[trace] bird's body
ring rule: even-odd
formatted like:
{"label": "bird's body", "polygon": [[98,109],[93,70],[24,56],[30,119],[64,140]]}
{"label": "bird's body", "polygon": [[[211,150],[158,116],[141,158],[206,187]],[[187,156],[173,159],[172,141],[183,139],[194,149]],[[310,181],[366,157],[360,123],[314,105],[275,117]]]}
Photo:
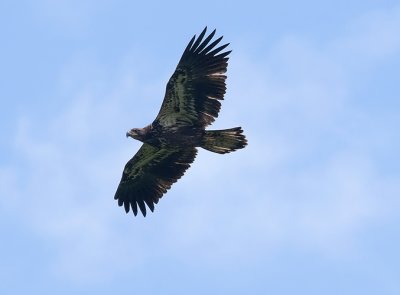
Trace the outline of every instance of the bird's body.
{"label": "bird's body", "polygon": [[196,147],[200,146],[201,140],[204,136],[205,132],[204,128],[192,126],[186,126],[184,125],[179,127],[177,126],[164,127],[156,122],[143,128],[137,128],[133,129],[127,133],[127,135],[143,142],[159,148],[165,148],[176,147],[189,146]]}
{"label": "bird's body", "polygon": [[134,128],[127,132],[127,136],[142,141],[143,145],[132,159],[126,164],[115,196],[120,206],[124,206],[127,214],[131,208],[135,216],[139,209],[145,217],[146,214],[146,205],[152,211],[162,196],[184,173],[195,159],[198,146],[221,155],[244,147],[247,143],[240,127],[222,130],[206,130],[205,128],[214,121],[218,114],[221,105],[219,101],[223,99],[226,89],[225,82],[228,57],[230,51],[218,54],[230,44],[226,44],[214,49],[223,37],[221,37],[210,43],[215,33],[215,30],[202,42],[206,32],[205,28],[197,39],[192,38],[185,50],[174,73],[167,84],[165,96],[160,110],[155,120],[149,125],[143,128]]}

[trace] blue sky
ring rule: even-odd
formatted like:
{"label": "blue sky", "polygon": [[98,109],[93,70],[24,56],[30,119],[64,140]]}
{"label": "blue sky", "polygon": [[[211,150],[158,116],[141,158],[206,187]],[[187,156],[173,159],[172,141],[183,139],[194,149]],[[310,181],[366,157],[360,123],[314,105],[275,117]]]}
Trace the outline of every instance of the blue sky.
{"label": "blue sky", "polygon": [[[398,1],[247,1],[240,3],[205,1],[199,2],[67,1],[38,0],[34,1],[3,1],[0,5],[0,69],[1,108],[0,131],[0,233],[3,238],[0,247],[0,294],[133,294],[353,294],[400,294],[400,159],[400,101],[400,6]],[[158,111],[167,81],[191,36],[200,32],[205,25],[223,35],[232,50],[228,71],[228,89],[220,115],[213,128],[243,127],[250,143],[246,149],[224,156],[201,150],[193,166],[159,203],[154,213],[145,218],[126,215],[113,199],[125,162],[139,149],[140,143],[125,138],[125,132],[131,127],[141,127],[151,122]]]}

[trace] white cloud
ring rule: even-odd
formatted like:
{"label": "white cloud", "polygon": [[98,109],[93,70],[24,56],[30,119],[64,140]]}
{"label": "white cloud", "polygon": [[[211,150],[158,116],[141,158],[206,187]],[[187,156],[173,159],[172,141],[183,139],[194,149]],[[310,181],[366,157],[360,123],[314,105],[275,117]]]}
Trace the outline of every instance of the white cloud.
{"label": "white cloud", "polygon": [[378,221],[383,221],[388,206],[392,206],[393,202],[385,204],[388,200],[382,200],[381,190],[387,183],[375,174],[368,160],[350,152],[346,154],[335,154],[325,163],[309,163],[317,167],[307,167],[295,172],[285,171],[262,164],[257,166],[245,167],[254,157],[250,154],[234,159],[225,156],[224,160],[214,159],[212,155],[201,157],[191,174],[187,176],[188,184],[175,190],[174,201],[167,197],[169,202],[174,202],[170,222],[168,246],[178,253],[187,253],[186,257],[198,256],[202,262],[208,264],[217,261],[224,261],[223,265],[229,265],[235,256],[235,264],[239,261],[253,261],[273,255],[285,244],[306,248],[324,255],[351,255],[358,246],[357,232],[362,231]]}
{"label": "white cloud", "polygon": [[392,9],[372,11],[358,18],[348,26],[346,34],[331,44],[331,48],[339,53],[348,60],[351,56],[350,62],[368,60],[370,63],[376,60],[382,60],[394,55],[397,55],[400,49],[400,37],[397,29],[400,25],[400,6],[394,6]]}
{"label": "white cloud", "polygon": [[47,0],[33,1],[31,8],[38,21],[47,23],[51,25],[52,28],[54,26],[63,28],[65,33],[67,31],[73,32],[75,36],[80,35],[86,31],[100,9],[104,8],[105,3],[102,1],[85,0],[81,1],[59,0],[55,1]]}

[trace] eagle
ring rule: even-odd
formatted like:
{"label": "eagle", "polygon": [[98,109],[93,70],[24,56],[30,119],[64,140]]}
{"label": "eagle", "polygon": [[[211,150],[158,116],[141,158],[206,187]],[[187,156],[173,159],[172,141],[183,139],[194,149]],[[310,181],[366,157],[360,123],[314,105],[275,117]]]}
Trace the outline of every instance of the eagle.
{"label": "eagle", "polygon": [[196,156],[198,146],[214,153],[224,154],[243,148],[248,144],[241,127],[219,130],[204,130],[217,118],[226,89],[226,74],[230,51],[223,51],[230,43],[219,46],[223,36],[213,40],[216,30],[212,31],[206,38],[207,27],[198,35],[197,39],[195,34],[186,47],[173,74],[168,81],[164,98],[158,115],[151,124],[143,128],[133,128],[127,132],[126,136],[143,142],[142,146],[134,156],[125,165],[119,185],[116,191],[114,199],[118,201],[118,206],[123,206],[127,214],[131,210],[136,217],[139,208],[144,217],[146,216],[146,205],[153,213],[155,205],[173,184],[182,177],[193,162]]}

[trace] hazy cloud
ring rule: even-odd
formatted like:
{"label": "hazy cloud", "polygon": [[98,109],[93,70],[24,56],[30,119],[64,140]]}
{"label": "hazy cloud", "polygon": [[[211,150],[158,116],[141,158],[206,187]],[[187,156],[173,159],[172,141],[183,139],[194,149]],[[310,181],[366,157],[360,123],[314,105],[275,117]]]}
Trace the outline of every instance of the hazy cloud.
{"label": "hazy cloud", "polygon": [[[80,63],[71,62],[60,75],[60,89],[67,91],[71,101],[48,120],[20,116],[14,146],[24,164],[16,167],[3,167],[0,171],[1,192],[11,197],[13,205],[8,206],[34,233],[57,249],[47,262],[54,275],[78,281],[98,280],[115,275],[120,271],[139,267],[147,259],[170,254],[188,253],[187,257],[196,256],[200,263],[220,263],[224,261],[255,259],[272,255],[286,242],[329,255],[347,256],[358,245],[357,232],[396,213],[400,206],[393,196],[400,191],[396,172],[392,179],[377,173],[375,154],[367,145],[362,153],[357,144],[359,140],[367,142],[375,140],[365,130],[368,120],[350,97],[354,95],[351,74],[361,68],[399,53],[399,41],[394,28],[399,28],[399,9],[373,13],[355,21],[343,37],[321,46],[301,36],[284,36],[255,62],[243,53],[232,56],[230,64],[228,92],[220,117],[214,126],[223,128],[242,124],[249,139],[249,147],[234,154],[223,156],[202,152],[187,175],[163,198],[153,214],[145,219],[125,215],[112,198],[125,162],[133,155],[140,144],[124,139],[124,131],[145,122],[158,111],[158,100],[131,100],[135,97],[154,97],[164,87],[160,77],[144,82],[123,64],[115,71],[117,76],[109,83],[110,74],[99,65],[91,65],[101,72],[92,81],[89,74],[79,75]],[[49,10],[64,9],[65,3],[55,8],[44,1]],[[354,123],[359,129],[347,129]],[[151,231],[157,228],[157,238]]]}

